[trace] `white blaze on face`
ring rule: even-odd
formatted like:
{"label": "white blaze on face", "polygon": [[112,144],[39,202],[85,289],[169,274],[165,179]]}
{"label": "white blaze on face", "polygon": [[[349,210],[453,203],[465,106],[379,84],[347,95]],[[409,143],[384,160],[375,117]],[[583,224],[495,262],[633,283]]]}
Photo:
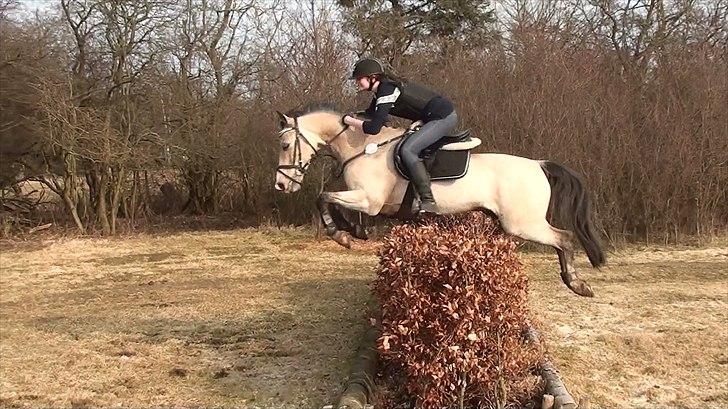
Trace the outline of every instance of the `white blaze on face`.
{"label": "white blaze on face", "polygon": [[287,193],[291,192],[291,184],[296,184],[289,178],[296,178],[296,173],[295,169],[287,168],[280,168],[280,166],[290,166],[295,164],[294,152],[295,134],[294,129],[290,127],[285,127],[279,133],[279,159],[278,163],[279,167],[276,173],[275,190]]}

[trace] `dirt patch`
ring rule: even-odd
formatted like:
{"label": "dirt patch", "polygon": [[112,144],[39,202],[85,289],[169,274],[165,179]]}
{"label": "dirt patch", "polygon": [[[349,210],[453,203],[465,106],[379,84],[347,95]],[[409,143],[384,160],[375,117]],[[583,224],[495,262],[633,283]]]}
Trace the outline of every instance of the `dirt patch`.
{"label": "dirt patch", "polygon": [[[340,388],[363,332],[378,243],[358,243],[353,251],[345,251],[333,242],[313,240],[309,232],[300,230],[244,229],[230,231],[135,237],[124,239],[66,239],[25,247],[17,244],[0,252],[0,317],[3,331],[0,340],[0,406],[65,407],[134,407],[173,406],[177,407],[314,408],[331,401]],[[723,408],[728,406],[728,332],[728,251],[724,248],[659,248],[628,248],[610,256],[608,267],[598,270],[587,268],[583,255],[579,255],[582,276],[591,283],[597,295],[593,300],[577,297],[560,282],[556,257],[550,253],[528,253],[524,255],[530,279],[532,307],[550,346],[552,358],[576,397],[588,395],[596,408]]]}

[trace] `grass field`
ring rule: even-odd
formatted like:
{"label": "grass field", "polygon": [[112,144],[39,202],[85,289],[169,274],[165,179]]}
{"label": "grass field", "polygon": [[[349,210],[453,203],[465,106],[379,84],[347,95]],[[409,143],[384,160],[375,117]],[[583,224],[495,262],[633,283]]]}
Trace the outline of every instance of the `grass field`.
{"label": "grass field", "polygon": [[[359,244],[350,252],[329,241],[315,241],[307,230],[248,230],[188,233],[159,236],[140,235],[116,239],[61,239],[2,245],[0,257],[0,407],[183,407],[314,408],[330,402],[340,389],[363,329],[376,262],[376,244]],[[588,396],[593,408],[728,408],[728,245],[705,247],[633,247],[609,255],[608,266],[599,271],[586,268],[583,254],[579,256],[582,277],[589,281],[597,295],[594,299],[579,298],[560,282],[555,254],[527,253],[523,257],[530,280],[533,315],[545,334],[553,359],[576,398]]]}

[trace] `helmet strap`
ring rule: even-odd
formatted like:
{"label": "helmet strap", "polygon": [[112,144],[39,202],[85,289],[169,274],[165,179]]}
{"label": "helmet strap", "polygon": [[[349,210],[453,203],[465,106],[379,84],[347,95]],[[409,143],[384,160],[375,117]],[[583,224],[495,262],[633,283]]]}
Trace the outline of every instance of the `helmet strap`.
{"label": "helmet strap", "polygon": [[372,91],[372,89],[374,85],[375,80],[378,81],[379,81],[378,75],[372,75],[368,77],[369,79],[369,84],[368,91]]}

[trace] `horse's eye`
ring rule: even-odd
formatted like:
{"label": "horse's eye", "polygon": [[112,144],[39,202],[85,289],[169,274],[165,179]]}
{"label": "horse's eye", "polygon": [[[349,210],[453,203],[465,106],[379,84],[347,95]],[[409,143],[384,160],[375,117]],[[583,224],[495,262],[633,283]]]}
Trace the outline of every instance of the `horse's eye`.
{"label": "horse's eye", "polygon": [[284,149],[284,151],[288,149],[290,145],[290,143],[286,142],[282,142],[281,145],[283,151]]}

